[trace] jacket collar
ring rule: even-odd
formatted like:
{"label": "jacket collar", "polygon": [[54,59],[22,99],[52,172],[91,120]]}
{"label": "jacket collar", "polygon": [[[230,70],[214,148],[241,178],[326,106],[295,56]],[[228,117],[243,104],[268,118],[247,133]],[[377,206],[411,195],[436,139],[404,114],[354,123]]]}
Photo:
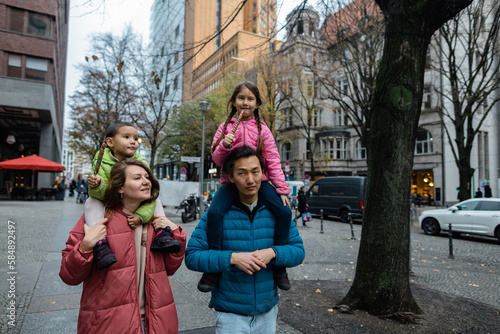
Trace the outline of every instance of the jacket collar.
{"label": "jacket collar", "polygon": [[264,206],[264,202],[262,198],[262,197],[259,196],[257,204],[253,211],[251,213],[247,206],[240,201],[238,197],[237,197],[234,199],[232,204],[238,208],[245,212],[252,222],[257,211],[263,206]]}

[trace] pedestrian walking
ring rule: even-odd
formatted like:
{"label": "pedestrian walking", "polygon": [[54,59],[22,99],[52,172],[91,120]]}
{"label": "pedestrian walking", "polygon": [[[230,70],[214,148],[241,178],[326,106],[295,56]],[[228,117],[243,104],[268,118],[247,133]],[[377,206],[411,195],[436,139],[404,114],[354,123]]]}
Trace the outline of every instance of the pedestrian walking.
{"label": "pedestrian walking", "polygon": [[305,187],[303,186],[299,189],[298,196],[298,209],[299,213],[296,218],[295,216],[294,222],[295,221],[300,217],[302,218],[302,225],[306,227],[306,223],[303,217],[303,215],[306,211],[308,206],[307,203],[307,201],[305,193]]}
{"label": "pedestrian walking", "polygon": [[492,196],[492,191],[490,186],[488,182],[484,187],[484,194],[486,198],[491,198]]}
{"label": "pedestrian walking", "polygon": [[[129,226],[128,217],[142,205],[153,202],[159,196],[159,184],[148,167],[137,160],[130,159],[115,163],[111,171],[109,182],[105,195],[106,217],[91,227],[85,224],[84,214],[71,231],[62,254],[60,277],[67,285],[78,285],[83,282],[78,322],[78,333],[178,333],[178,319],[168,276],[173,275],[182,263],[186,241],[186,237],[182,228],[174,224],[163,216],[156,216],[147,224],[141,224],[134,229]],[[110,240],[118,260],[113,266],[101,271],[94,259],[93,249],[103,237]],[[181,244],[181,250],[176,253],[152,252],[150,248],[158,229],[168,229],[171,237]]]}

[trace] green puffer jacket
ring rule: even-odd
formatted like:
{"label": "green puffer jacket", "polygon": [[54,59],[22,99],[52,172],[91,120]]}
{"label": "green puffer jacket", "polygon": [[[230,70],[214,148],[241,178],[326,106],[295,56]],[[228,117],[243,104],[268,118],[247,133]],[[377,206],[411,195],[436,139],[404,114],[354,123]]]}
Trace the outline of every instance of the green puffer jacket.
{"label": "green puffer jacket", "polygon": [[[109,154],[110,150],[109,147],[105,148],[100,168],[97,174],[101,179],[101,182],[98,187],[94,188],[88,187],[88,192],[91,197],[98,199],[102,201],[104,200],[106,188],[109,180],[110,173],[112,168],[116,162]],[[139,207],[135,214],[140,217],[143,223],[147,223],[152,217],[154,213],[156,206],[156,200],[150,203]],[[147,163],[143,157],[136,152],[132,158],[142,162],[149,167],[148,163]],[[99,151],[97,151],[93,160],[93,171],[98,158]]]}

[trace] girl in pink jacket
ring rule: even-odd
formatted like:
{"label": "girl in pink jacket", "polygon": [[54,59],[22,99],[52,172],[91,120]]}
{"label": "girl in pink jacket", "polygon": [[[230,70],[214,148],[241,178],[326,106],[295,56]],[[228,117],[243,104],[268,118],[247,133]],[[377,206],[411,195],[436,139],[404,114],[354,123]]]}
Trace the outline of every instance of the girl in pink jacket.
{"label": "girl in pink jacket", "polygon": [[[225,122],[219,126],[218,130],[214,137],[212,149],[212,160],[218,165],[223,166],[228,156],[235,148],[245,145],[254,148],[264,158],[266,170],[259,192],[259,200],[263,200],[275,217],[276,221],[274,237],[274,245],[281,245],[287,244],[292,215],[287,196],[290,192],[281,167],[280,158],[273,135],[265,123],[261,122],[258,108],[262,103],[258,87],[250,82],[242,82],[236,86],[228,103],[228,107],[231,111]],[[221,172],[221,186],[216,193],[207,214],[207,238],[210,249],[220,250],[222,235],[222,217],[231,206],[234,199],[238,196],[236,188],[229,180],[225,173]],[[210,292],[214,287],[221,273],[204,273],[198,285],[198,289],[203,292]],[[289,290],[290,286],[285,267],[274,266],[274,279],[278,289]],[[233,135],[231,131],[238,120],[232,117],[239,114],[243,112],[237,131]],[[252,211],[257,203],[249,208],[248,214],[252,217]],[[274,186],[266,181],[271,181]]]}

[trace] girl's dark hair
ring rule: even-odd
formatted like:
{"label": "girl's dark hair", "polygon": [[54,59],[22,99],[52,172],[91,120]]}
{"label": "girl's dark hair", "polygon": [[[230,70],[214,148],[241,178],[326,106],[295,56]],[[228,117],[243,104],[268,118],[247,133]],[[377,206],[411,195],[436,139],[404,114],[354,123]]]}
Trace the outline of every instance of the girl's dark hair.
{"label": "girl's dark hair", "polygon": [[122,200],[118,191],[124,185],[126,178],[126,171],[129,166],[138,166],[143,168],[148,173],[149,179],[151,182],[151,197],[147,200],[143,201],[141,205],[150,203],[156,200],[159,195],[159,183],[148,166],[142,162],[135,159],[126,159],[116,163],[111,170],[109,180],[104,199],[104,205],[108,213],[112,213],[113,210],[122,205]]}
{"label": "girl's dark hair", "polygon": [[105,134],[105,138],[112,137],[114,137],[120,128],[126,126],[134,127],[135,129],[135,126],[128,122],[116,122],[118,123],[114,123],[109,126],[108,127]]}
{"label": "girl's dark hair", "polygon": [[216,148],[225,137],[225,131],[227,130],[227,126],[233,117],[237,112],[236,108],[233,104],[236,100],[237,96],[244,87],[250,90],[254,94],[257,103],[257,107],[254,111],[254,117],[257,124],[259,134],[257,144],[257,151],[260,155],[264,155],[263,148],[262,138],[261,131],[261,122],[258,108],[262,105],[262,101],[258,87],[254,83],[247,81],[238,84],[235,88],[231,97],[228,102],[227,107],[229,114],[225,122],[223,127],[224,131],[219,137],[216,142],[213,146],[211,151],[214,152]]}
{"label": "girl's dark hair", "polygon": [[233,176],[235,162],[241,158],[246,158],[250,157],[255,156],[257,157],[261,166],[262,172],[263,173],[265,172],[266,166],[263,158],[257,151],[252,148],[248,146],[242,146],[233,150],[229,155],[222,169],[228,175]]}

